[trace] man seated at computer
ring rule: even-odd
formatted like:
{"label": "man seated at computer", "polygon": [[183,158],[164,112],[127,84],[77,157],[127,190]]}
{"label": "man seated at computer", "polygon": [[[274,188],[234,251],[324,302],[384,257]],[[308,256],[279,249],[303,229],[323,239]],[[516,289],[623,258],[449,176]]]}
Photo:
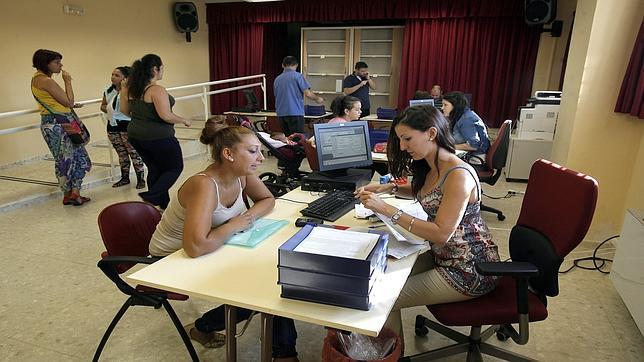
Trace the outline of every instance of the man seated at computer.
{"label": "man seated at computer", "polygon": [[[372,184],[358,190],[356,194],[365,207],[390,218],[391,222],[429,242],[431,246],[430,252],[420,255],[385,324],[403,338],[400,309],[408,307],[463,301],[481,296],[493,290],[498,282],[496,277],[482,276],[475,271],[474,264],[480,262],[494,262],[499,260],[497,248],[480,213],[481,190],[476,171],[469,165],[455,155],[455,149],[445,120],[434,107],[426,106],[408,107],[394,120],[389,138],[388,157],[393,177],[407,177],[410,170],[412,178],[411,185]],[[387,192],[402,196],[412,197],[418,201],[428,215],[427,220],[417,218],[383,201],[377,194]]]}
{"label": "man seated at computer", "polygon": [[[210,147],[213,162],[201,172],[188,178],[179,189],[163,214],[149,245],[149,253],[154,256],[166,256],[182,248],[189,257],[197,257],[217,251],[234,234],[249,229],[257,219],[271,212],[275,205],[275,200],[271,193],[255,173],[264,158],[261,152],[261,144],[252,130],[239,126],[227,126],[221,123],[220,117],[207,120],[199,140]],[[188,335],[206,347],[215,348],[222,347],[225,343],[225,335],[217,332],[225,329],[224,308],[222,306],[206,313],[186,328]],[[273,357],[296,357],[295,344],[296,335],[294,323],[291,319],[276,317],[273,338]],[[239,308],[238,313],[238,320],[247,319],[251,311]],[[243,191],[253,202],[253,206],[247,210],[242,197]]]}
{"label": "man seated at computer", "polygon": [[470,109],[468,100],[462,92],[452,92],[447,94],[443,98],[443,114],[449,121],[449,128],[455,141],[455,149],[467,151],[462,157],[472,164],[480,164],[484,163],[486,154],[490,146],[490,142],[485,123],[482,120],[474,111]]}

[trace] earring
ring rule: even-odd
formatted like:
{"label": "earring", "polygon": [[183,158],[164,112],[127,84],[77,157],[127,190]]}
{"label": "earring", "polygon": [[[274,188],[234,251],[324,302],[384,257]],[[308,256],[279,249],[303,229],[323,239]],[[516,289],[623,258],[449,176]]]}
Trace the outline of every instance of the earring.
{"label": "earring", "polygon": [[232,157],[228,159],[231,160],[229,161],[234,162],[234,159]]}

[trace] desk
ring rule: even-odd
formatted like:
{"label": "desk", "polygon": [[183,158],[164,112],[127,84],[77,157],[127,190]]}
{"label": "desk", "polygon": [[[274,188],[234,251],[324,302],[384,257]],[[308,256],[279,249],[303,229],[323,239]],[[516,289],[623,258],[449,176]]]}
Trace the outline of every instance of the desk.
{"label": "desk", "polygon": [[[271,361],[272,316],[277,315],[324,326],[375,336],[379,333],[416,260],[417,254],[398,260],[388,260],[388,268],[381,281],[387,285],[386,292],[380,293],[370,311],[363,311],[314,303],[281,298],[278,277],[278,247],[299,230],[294,225],[294,219],[302,215],[298,212],[305,206],[277,198],[275,208],[266,218],[290,220],[289,224],[253,249],[226,245],[215,252],[196,258],[189,258],[182,249],[128,276],[130,282],[184,294],[226,305],[226,344],[228,361],[236,361],[236,324],[227,322],[235,320],[235,306],[260,312],[262,316],[262,361]],[[283,197],[308,203],[318,197],[297,188]],[[367,226],[369,222],[353,218],[352,211],[336,221],[336,225]],[[409,203],[409,200],[387,199],[394,205]]]}

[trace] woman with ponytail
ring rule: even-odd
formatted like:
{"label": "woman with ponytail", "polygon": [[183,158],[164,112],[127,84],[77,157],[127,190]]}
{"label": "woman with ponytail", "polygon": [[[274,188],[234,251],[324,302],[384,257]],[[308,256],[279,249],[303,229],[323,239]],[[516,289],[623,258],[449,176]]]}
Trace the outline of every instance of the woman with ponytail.
{"label": "woman with ponytail", "polygon": [[359,99],[355,97],[351,96],[339,96],[333,100],[331,105],[331,109],[335,117],[329,121],[329,124],[350,122],[354,120],[359,120],[361,113],[361,103]]}
{"label": "woman with ponytail", "polygon": [[144,165],[143,161],[135,149],[133,148],[128,139],[127,128],[130,121],[130,117],[120,112],[120,98],[121,82],[129,76],[131,68],[128,66],[122,66],[114,69],[111,76],[111,85],[104,90],[102,101],[100,108],[102,112],[106,113],[108,122],[107,127],[107,137],[117,153],[121,170],[121,179],[111,187],[119,187],[129,184],[130,158],[134,164],[137,180],[136,189],[145,188],[144,171]]}
{"label": "woman with ponytail", "polygon": [[157,83],[163,78],[164,67],[160,57],[154,54],[148,54],[133,63],[130,76],[122,85],[120,93],[120,110],[123,114],[132,117],[127,129],[129,141],[142,158],[148,169],[147,183],[148,191],[139,193],[142,199],[162,209],[167,208],[170,199],[168,191],[175,182],[183,170],[183,158],[179,143],[175,136],[174,124],[183,124],[190,128],[191,122],[173,113],[172,108],[175,102],[174,98],[168,94],[165,88]]}
{"label": "woman with ponytail", "polygon": [[[182,248],[189,257],[196,257],[217,251],[232,235],[250,228],[255,220],[269,213],[275,207],[275,199],[267,188],[255,174],[264,157],[261,152],[261,143],[250,129],[239,126],[227,126],[216,116],[207,121],[199,140],[210,147],[213,162],[202,171],[186,180],[170,203],[152,237],[149,248],[150,254],[154,256],[166,256]],[[186,326],[186,330],[190,337],[208,348],[219,348],[225,344],[225,335],[218,332],[225,328],[224,310],[222,306],[206,313],[193,324]],[[295,328],[292,320],[275,317],[274,344],[280,345],[281,350],[295,351]],[[240,308],[237,313],[238,320],[247,319],[252,311]],[[242,198],[244,192],[253,202],[253,206],[247,210]]]}

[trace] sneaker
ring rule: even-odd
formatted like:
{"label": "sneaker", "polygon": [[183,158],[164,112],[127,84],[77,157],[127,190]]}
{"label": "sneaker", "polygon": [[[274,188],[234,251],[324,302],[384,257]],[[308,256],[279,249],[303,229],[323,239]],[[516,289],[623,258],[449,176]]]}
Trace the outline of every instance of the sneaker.
{"label": "sneaker", "polygon": [[112,185],[113,188],[119,187],[130,184],[130,182],[129,178],[121,178],[120,180]]}

